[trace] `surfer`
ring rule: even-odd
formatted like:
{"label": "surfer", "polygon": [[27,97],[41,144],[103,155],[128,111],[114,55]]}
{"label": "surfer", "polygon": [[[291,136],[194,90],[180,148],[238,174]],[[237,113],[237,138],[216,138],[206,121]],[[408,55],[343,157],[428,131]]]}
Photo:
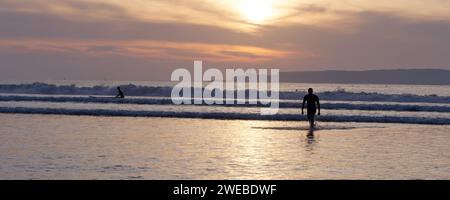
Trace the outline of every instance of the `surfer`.
{"label": "surfer", "polygon": [[116,98],[124,98],[125,97],[123,92],[122,91],[120,87],[117,87],[118,93],[115,97]]}
{"label": "surfer", "polygon": [[313,94],[313,89],[311,88],[308,89],[308,94],[304,96],[302,106],[301,114],[303,115],[304,113],[305,101],[307,104],[307,118],[309,122],[310,126],[310,128],[314,128],[314,117],[316,113],[316,104],[317,102],[318,113],[316,114],[320,115],[320,106],[319,99],[317,95]]}

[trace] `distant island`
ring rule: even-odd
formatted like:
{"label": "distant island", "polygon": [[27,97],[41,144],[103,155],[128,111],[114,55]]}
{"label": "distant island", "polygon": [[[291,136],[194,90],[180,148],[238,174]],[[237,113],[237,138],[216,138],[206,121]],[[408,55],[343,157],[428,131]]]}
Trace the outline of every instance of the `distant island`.
{"label": "distant island", "polygon": [[450,70],[438,69],[395,69],[393,70],[376,70],[354,71],[333,70],[317,71],[302,71],[280,72],[280,82],[286,82],[311,83],[344,83],[367,84],[409,84],[440,85],[450,85]]}

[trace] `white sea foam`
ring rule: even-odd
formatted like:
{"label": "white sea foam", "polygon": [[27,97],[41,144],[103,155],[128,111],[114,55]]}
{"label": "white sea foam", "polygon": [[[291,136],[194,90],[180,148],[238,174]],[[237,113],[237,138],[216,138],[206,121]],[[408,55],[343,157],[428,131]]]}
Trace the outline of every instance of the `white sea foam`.
{"label": "white sea foam", "polygon": [[[98,85],[90,87],[79,87],[75,85],[58,85],[43,83],[34,83],[30,84],[0,84],[0,93],[42,94],[57,95],[107,95],[112,96],[116,94],[116,89],[114,87]],[[367,101],[390,102],[416,102],[439,103],[450,103],[450,96],[427,95],[405,94],[387,94],[377,93],[355,92],[348,92],[344,90],[320,92],[318,94],[322,100],[349,101]],[[129,84],[120,86],[127,96],[142,96],[165,97],[170,97],[171,95],[172,87],[160,86],[143,86]],[[282,91],[280,93],[280,99],[301,99],[305,94],[304,92]]]}
{"label": "white sea foam", "polygon": [[[0,102],[4,102],[0,107],[0,113],[52,114],[74,115],[109,116],[169,117],[227,119],[274,120],[304,120],[304,116],[293,112],[283,112],[302,107],[300,101],[304,94],[303,92],[284,91],[280,92],[280,105],[281,111],[278,115],[264,116],[248,110],[254,107],[261,107],[261,104],[207,105],[197,105],[193,108],[182,105],[177,107],[170,98],[172,88],[168,86],[141,86],[129,84],[121,86],[128,98],[123,99],[112,98],[116,92],[116,87],[98,85],[83,87],[72,85],[58,85],[43,83],[34,83],[32,84],[0,84]],[[319,92],[318,94],[321,98],[321,105],[326,114],[317,118],[321,121],[340,122],[368,122],[391,123],[431,124],[438,124],[449,125],[450,101],[450,96],[406,94],[391,94],[356,92],[349,92],[342,90]],[[162,106],[159,108],[152,108],[152,106]],[[119,106],[110,104],[121,104]],[[231,108],[222,107],[227,106]]]}
{"label": "white sea foam", "polygon": [[[305,120],[304,116],[296,114],[261,115],[258,113],[238,113],[216,112],[195,112],[153,111],[120,110],[102,109],[78,109],[44,108],[16,107],[0,107],[0,113],[10,113],[33,114],[46,114],[69,115],[105,116],[116,116],[139,117],[168,117],[191,118],[220,119],[230,119],[253,120],[271,120],[296,121]],[[445,125],[450,125],[450,118],[428,117],[408,117],[386,116],[369,116],[353,115],[355,116],[348,115],[344,116],[340,115],[326,115],[317,117],[319,121],[330,122],[367,122],[390,123],[428,124]]]}
{"label": "white sea foam", "polygon": [[[120,99],[108,97],[104,97],[96,96],[98,97],[80,96],[52,96],[42,95],[38,96],[16,95],[0,95],[0,101],[30,101],[53,102],[59,102],[63,103],[67,102],[80,103],[105,103],[128,104],[151,105],[172,105],[173,103],[171,99],[167,98],[162,98],[148,97]],[[328,109],[362,110],[398,111],[428,112],[450,112],[450,106],[442,105],[424,104],[399,104],[359,103],[347,102],[349,103],[335,102],[324,102],[321,104],[321,108]],[[301,108],[301,101],[280,101],[280,108]],[[208,106],[219,106],[242,107],[262,107],[265,105],[259,104],[244,104],[222,105],[213,104]]]}

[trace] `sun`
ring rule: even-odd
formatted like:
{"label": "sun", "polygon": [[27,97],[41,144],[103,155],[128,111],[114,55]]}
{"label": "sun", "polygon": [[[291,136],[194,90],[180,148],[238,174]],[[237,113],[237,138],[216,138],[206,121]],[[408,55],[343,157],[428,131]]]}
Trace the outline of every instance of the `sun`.
{"label": "sun", "polygon": [[255,24],[263,24],[267,22],[273,15],[274,11],[272,3],[268,1],[264,0],[242,0],[238,5],[238,9],[240,14],[244,17],[247,22]]}

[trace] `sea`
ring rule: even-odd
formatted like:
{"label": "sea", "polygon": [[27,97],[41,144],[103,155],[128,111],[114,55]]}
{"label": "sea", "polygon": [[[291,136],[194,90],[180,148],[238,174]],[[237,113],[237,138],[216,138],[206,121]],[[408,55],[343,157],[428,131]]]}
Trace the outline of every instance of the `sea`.
{"label": "sea", "polygon": [[[261,115],[260,110],[265,105],[255,104],[213,105],[174,105],[170,97],[175,82],[125,81],[9,81],[1,80],[0,85],[0,179],[450,179],[450,85],[407,85],[280,83],[279,110],[276,115]],[[301,101],[308,88],[313,88],[320,99],[322,111],[317,120],[315,129],[310,129],[304,115],[301,115]],[[127,96],[123,99],[113,98],[119,85]]]}

